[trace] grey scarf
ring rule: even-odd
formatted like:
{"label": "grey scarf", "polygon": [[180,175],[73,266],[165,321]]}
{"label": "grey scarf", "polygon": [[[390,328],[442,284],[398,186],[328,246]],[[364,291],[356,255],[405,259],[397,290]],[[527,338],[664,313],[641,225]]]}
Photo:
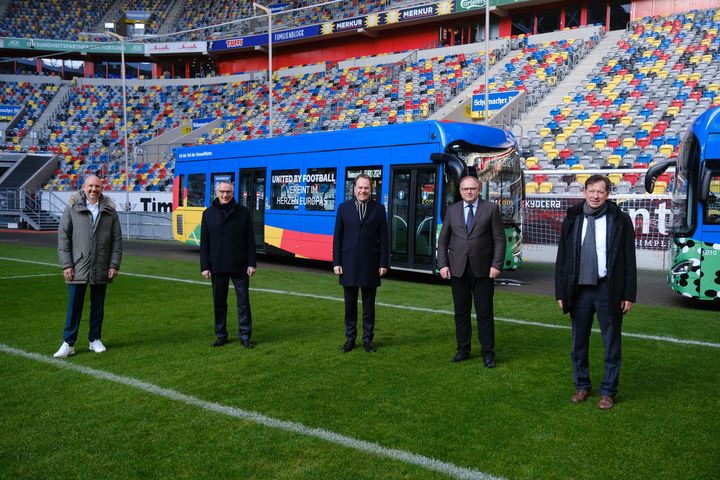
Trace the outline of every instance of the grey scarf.
{"label": "grey scarf", "polygon": [[578,285],[597,285],[598,277],[598,264],[595,229],[595,220],[605,215],[607,211],[607,202],[597,209],[593,209],[585,202],[583,205],[583,213],[587,224],[585,236],[582,242],[580,254],[580,259]]}

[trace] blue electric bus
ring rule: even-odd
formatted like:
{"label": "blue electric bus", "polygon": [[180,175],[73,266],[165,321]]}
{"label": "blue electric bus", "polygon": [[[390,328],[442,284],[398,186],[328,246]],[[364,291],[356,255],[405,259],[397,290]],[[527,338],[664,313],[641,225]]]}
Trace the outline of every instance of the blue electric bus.
{"label": "blue electric bus", "polygon": [[523,182],[517,139],[510,133],[494,127],[452,122],[427,121],[414,123],[209,145],[183,147],[175,150],[173,202],[173,230],[175,239],[188,244],[199,245],[201,213],[214,199],[215,184],[222,179],[235,183],[236,200],[251,210],[258,252],[327,261],[332,261],[332,239],[337,208],[342,201],[352,198],[354,178],[363,172],[372,178],[372,196],[387,207],[392,268],[423,272],[434,272],[436,241],[446,206],[459,199],[458,179],[469,172],[482,180],[484,198],[497,203],[501,208],[506,228],[507,248],[504,267],[510,271],[521,265],[521,209]]}
{"label": "blue electric bus", "polygon": [[720,108],[714,108],[700,115],[687,132],[682,141],[677,158],[652,165],[645,176],[645,190],[651,193],[655,181],[668,167],[675,166],[675,177],[671,200],[672,224],[669,243],[670,259],[668,274],[668,284],[673,290],[681,295],[702,300],[720,300]]}

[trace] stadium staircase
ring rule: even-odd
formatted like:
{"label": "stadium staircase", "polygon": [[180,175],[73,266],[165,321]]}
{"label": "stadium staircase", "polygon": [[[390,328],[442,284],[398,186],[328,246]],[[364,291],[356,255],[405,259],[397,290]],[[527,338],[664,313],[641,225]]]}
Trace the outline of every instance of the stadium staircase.
{"label": "stadium staircase", "polygon": [[[68,83],[64,83],[60,85],[57,93],[33,126],[30,132],[36,132],[38,138],[42,138],[44,136],[44,131],[49,123],[54,120],[60,110],[63,109],[70,95],[72,90]],[[31,135],[27,135],[21,142],[21,145],[27,147],[31,146],[34,140]]]}
{"label": "stadium staircase", "polygon": [[0,0],[0,19],[4,16],[12,1],[13,0]]}
{"label": "stadium staircase", "polygon": [[[466,103],[470,100],[474,91],[478,90],[481,86],[485,84],[485,75],[483,72],[475,81],[471,83],[452,100],[431,115],[430,119],[435,120],[443,120],[457,110],[463,108]],[[496,57],[488,72],[488,78],[498,74],[504,67],[503,57]],[[494,52],[493,43],[492,42],[489,49]],[[484,52],[482,56],[484,62]],[[507,48],[502,50],[506,52]]]}
{"label": "stadium staircase", "polygon": [[59,223],[58,217],[53,214],[42,209],[39,201],[32,192],[47,181],[56,167],[57,161],[55,156],[27,154],[18,159],[15,164],[0,177],[0,217],[4,219],[15,219],[22,220],[35,230],[56,230]]}
{"label": "stadium staircase", "polygon": [[105,23],[117,23],[122,16],[123,12],[126,8],[128,0],[123,0],[116,2],[114,2],[110,8],[102,17],[95,27],[95,31],[100,32],[105,32]]}
{"label": "stadium staircase", "polygon": [[172,33],[176,30],[179,20],[185,9],[186,5],[186,0],[176,0],[168,13],[165,22],[159,27],[158,34],[162,35]]}
{"label": "stadium staircase", "polygon": [[544,118],[549,114],[549,111],[558,105],[562,104],[562,99],[566,96],[572,94],[577,86],[581,86],[593,68],[597,66],[605,56],[617,47],[617,42],[626,32],[622,30],[608,32],[598,43],[562,81],[558,83],[554,90],[546,97],[534,108],[528,112],[525,116],[519,123],[522,132],[527,132],[534,129],[537,124],[542,123]]}

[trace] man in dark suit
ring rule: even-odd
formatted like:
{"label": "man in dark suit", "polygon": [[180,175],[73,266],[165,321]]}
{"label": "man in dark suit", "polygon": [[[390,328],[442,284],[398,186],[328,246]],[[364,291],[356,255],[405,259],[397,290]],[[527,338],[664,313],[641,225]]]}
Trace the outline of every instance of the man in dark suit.
{"label": "man in dark suit", "polygon": [[389,260],[389,248],[386,212],[384,206],[370,199],[371,189],[371,178],[364,173],[356,177],[354,184],[354,199],[342,203],[338,208],[333,241],[333,269],[344,289],[345,319],[345,332],[346,340],[341,350],[346,353],[351,351],[355,345],[356,336],[358,290],[362,290],[363,320],[363,343],[366,352],[375,352],[374,336],[376,288],[381,284],[380,278],[387,273]]}
{"label": "man in dark suit", "polygon": [[600,386],[598,407],[603,410],[613,408],[617,391],[621,361],[621,327],[624,314],[629,312],[636,298],[637,281],[635,247],[635,231],[632,219],[613,202],[608,200],[611,186],[610,180],[605,175],[592,175],[585,182],[584,201],[570,208],[562,225],[557,255],[555,277],[556,299],[563,313],[570,313],[572,324],[572,348],[571,357],[576,392],[571,397],[572,402],[578,404],[587,400],[591,392],[591,384],[589,372],[589,341],[594,315],[597,315],[605,350],[605,374]]}
{"label": "man in dark suit", "polygon": [[227,343],[228,334],[226,324],[229,281],[232,280],[236,292],[239,338],[245,348],[254,348],[250,340],[252,329],[252,321],[249,298],[249,277],[253,276],[256,270],[256,249],[251,216],[249,210],[235,201],[233,184],[222,180],[216,186],[217,197],[203,213],[201,225],[201,237],[200,252],[201,274],[206,278],[211,278],[214,310],[216,340],[211,346],[220,347]]}
{"label": "man in dark suit", "polygon": [[475,176],[466,176],[460,182],[461,201],[451,205],[447,209],[438,242],[438,265],[442,279],[450,279],[455,313],[457,353],[450,361],[457,362],[469,359],[470,355],[472,328],[470,318],[473,299],[475,306],[482,357],[486,368],[495,368],[493,299],[494,291],[494,279],[500,275],[505,254],[504,226],[499,208],[493,203],[479,199],[480,182]]}

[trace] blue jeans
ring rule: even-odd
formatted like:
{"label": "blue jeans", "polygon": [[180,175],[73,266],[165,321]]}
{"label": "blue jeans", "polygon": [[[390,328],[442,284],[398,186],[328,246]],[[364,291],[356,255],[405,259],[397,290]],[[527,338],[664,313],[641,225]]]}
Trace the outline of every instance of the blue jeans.
{"label": "blue jeans", "polygon": [[[82,313],[85,295],[88,284],[69,284],[69,298],[64,331],[64,341],[71,346],[76,343]],[[104,314],[104,303],[107,284],[90,284],[90,326],[88,336],[90,342],[100,339]]]}

